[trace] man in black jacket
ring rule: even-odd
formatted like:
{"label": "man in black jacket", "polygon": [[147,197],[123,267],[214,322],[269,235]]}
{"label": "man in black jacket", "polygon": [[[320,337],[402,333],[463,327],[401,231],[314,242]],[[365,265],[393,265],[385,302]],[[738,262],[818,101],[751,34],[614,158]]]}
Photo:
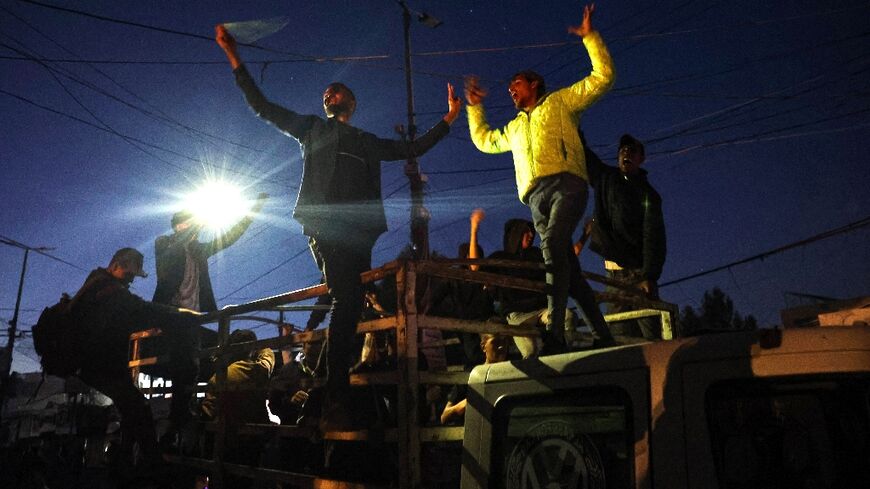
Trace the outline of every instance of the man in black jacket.
{"label": "man in black jacket", "polygon": [[123,248],[115,253],[108,267],[93,270],[76,296],[72,311],[82,328],[81,354],[82,364],[79,376],[81,380],[111,398],[121,415],[122,439],[125,453],[130,454],[133,442],[137,442],[145,462],[150,465],[159,464],[161,460],[157,445],[154,425],[150,409],[143,396],[131,380],[128,364],[129,335],[133,332],[155,326],[168,330],[193,328],[198,321],[199,313],[146,301],[130,292],[129,285],[136,276],[147,277],[142,269],[143,255],[133,248]]}
{"label": "man in black jacket", "polygon": [[173,234],[158,237],[155,241],[155,253],[157,273],[157,284],[153,298],[154,302],[182,307],[203,312],[211,312],[217,310],[216,303],[208,269],[208,258],[234,244],[246,232],[253,220],[253,215],[260,211],[268,195],[262,192],[249,214],[229,229],[216,235],[214,239],[208,242],[199,242],[198,237],[202,227],[190,211],[183,210],[175,213],[171,220]]}
{"label": "man in black jacket", "polygon": [[[323,103],[326,119],[312,115],[302,115],[273,103],[265,98],[242,63],[235,41],[221,24],[216,29],[216,41],[225,52],[247,102],[257,115],[300,143],[303,156],[303,174],[293,216],[302,225],[314,255],[320,257],[320,267],[332,297],[333,311],[329,325],[330,333],[327,345],[327,391],[331,406],[341,403],[349,383],[348,371],[358,353],[355,330],[363,308],[364,292],[359,275],[370,268],[372,247],[379,236],[387,229],[382,200],[380,162],[387,160],[399,160],[421,155],[431,148],[449,132],[449,125],[457,118],[461,103],[454,93],[452,86],[448,85],[448,112],[438,124],[414,142],[382,139],[348,124],[356,106],[355,96],[348,87],[340,83],[329,84],[323,94]],[[328,424],[342,424],[341,415],[330,416],[330,407],[326,406],[324,414]]]}
{"label": "man in black jacket", "polygon": [[[199,242],[198,237],[202,226],[191,212],[185,210],[175,213],[171,220],[173,234],[158,237],[155,241],[155,251],[157,283],[153,298],[154,302],[202,312],[210,312],[218,310],[209,274],[208,258],[237,242],[253,222],[253,215],[260,211],[268,195],[261,193],[250,213],[227,231],[219,233],[210,242]],[[168,376],[172,378],[169,439],[190,419],[189,404],[195,390],[196,379],[199,372],[199,360],[191,355],[203,342],[211,347],[216,341],[213,331],[203,328],[164,331],[154,344],[146,345],[146,352],[163,355],[168,352],[171,360],[168,368],[157,366],[144,369],[147,373],[158,376]]]}
{"label": "man in black jacket", "polygon": [[[617,167],[605,165],[584,141],[587,166],[591,184],[595,191],[595,209],[591,229],[590,249],[602,256],[609,276],[634,285],[645,293],[648,298],[658,300],[657,281],[661,274],[666,255],[666,241],[661,198],[647,180],[647,173],[641,166],[646,158],[643,143],[626,133],[619,140]],[[641,334],[647,339],[655,339],[660,337],[655,318],[643,318],[637,322]],[[627,308],[614,304],[609,304],[608,313],[621,312]],[[617,290],[608,288],[609,293]]]}

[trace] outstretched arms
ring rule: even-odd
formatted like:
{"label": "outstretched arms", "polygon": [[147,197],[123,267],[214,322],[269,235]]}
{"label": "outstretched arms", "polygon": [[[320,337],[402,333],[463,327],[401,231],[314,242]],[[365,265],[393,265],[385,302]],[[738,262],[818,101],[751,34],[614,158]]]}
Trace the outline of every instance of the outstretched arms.
{"label": "outstretched arms", "polygon": [[566,102],[576,111],[583,111],[611,89],[615,79],[615,74],[611,57],[599,33],[593,29],[591,18],[595,9],[594,4],[585,6],[581,25],[569,27],[568,32],[580,37],[589,54],[592,65],[592,72],[586,77],[569,87],[565,92]]}
{"label": "outstretched arms", "polygon": [[215,28],[217,44],[223,49],[235,74],[237,84],[242,91],[248,104],[257,116],[273,124],[285,134],[300,140],[320,119],[315,116],[298,114],[268,100],[259,89],[243,64],[238,52],[236,41],[223,25],[218,24]]}
{"label": "outstretched arms", "polygon": [[449,131],[449,127],[458,116],[461,106],[461,99],[455,95],[454,87],[448,83],[447,90],[448,111],[441,121],[423,135],[410,142],[403,140],[383,139],[370,135],[370,149],[374,151],[373,156],[382,161],[391,161],[420,156],[425,153],[441,140]]}

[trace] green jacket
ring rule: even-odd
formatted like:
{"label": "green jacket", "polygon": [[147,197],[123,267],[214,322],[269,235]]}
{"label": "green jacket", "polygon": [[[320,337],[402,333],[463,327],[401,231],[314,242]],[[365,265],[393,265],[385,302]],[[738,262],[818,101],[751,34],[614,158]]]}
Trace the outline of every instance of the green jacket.
{"label": "green jacket", "polygon": [[470,133],[472,141],[479,150],[486,153],[501,153],[511,151],[513,155],[519,199],[526,204],[528,194],[538,178],[565,172],[575,174],[588,181],[583,148],[577,130],[582,112],[596,101],[613,86],[615,75],[610,55],[598,32],[594,31],[582,39],[589,54],[592,65],[592,73],[570,86],[544,95],[529,112],[520,111],[514,119],[501,129],[491,129],[487,122],[482,104],[467,107]]}

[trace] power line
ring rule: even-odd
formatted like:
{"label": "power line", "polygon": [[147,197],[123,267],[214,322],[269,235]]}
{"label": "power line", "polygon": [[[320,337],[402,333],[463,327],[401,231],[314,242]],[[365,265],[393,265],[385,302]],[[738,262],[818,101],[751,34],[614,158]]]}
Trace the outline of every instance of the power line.
{"label": "power line", "polygon": [[308,250],[308,247],[304,247],[294,255],[268,270],[264,272],[248,282],[229,293],[218,299],[222,301],[227,298],[251,285],[277,270],[278,269],[286,265],[300,256]]}
{"label": "power line", "polygon": [[[79,10],[52,5],[32,0],[19,0],[20,2],[34,5],[49,9],[61,11],[67,13],[86,17],[106,22],[114,23],[139,28],[212,42],[214,42],[214,37],[151,25],[109,17]],[[360,56],[330,57],[312,56],[269,48],[253,44],[243,43],[238,43],[238,45],[273,53],[294,56],[310,61],[327,62],[368,61],[387,58],[390,56],[384,55]]]}
{"label": "power line", "polygon": [[[152,104],[123,85],[105,72],[90,64],[86,63],[92,70],[135,99],[147,105],[159,114],[159,116],[150,111],[134,105],[96,87],[85,85],[98,92],[161,122],[168,123],[170,127],[177,126],[191,133],[197,134],[222,141],[229,144],[262,153],[264,151],[212,134],[208,133],[186,125],[174,119]],[[34,25],[5,7],[0,6],[1,9],[60,49],[80,60],[80,56],[39,29]],[[85,84],[73,77],[66,75],[69,79]],[[45,58],[40,58],[41,62],[46,62]]]}
{"label": "power line", "polygon": [[15,247],[22,249],[28,249],[55,261],[65,264],[83,272],[87,272],[88,270],[68,261],[48,253],[38,248],[31,247],[9,237],[0,234],[0,243]]}
{"label": "power line", "polygon": [[835,236],[857,230],[865,226],[870,225],[870,216],[840,227],[776,248],[745,258],[702,272],[697,273],[660,284],[659,288],[676,284],[710,274],[736,266],[757,260],[763,260],[768,257],[795,248],[803,246]]}

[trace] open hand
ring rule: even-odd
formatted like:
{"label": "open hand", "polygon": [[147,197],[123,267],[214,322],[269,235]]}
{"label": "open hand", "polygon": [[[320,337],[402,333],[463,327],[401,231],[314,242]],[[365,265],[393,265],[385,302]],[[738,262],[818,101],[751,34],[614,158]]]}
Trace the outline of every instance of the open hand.
{"label": "open hand", "polygon": [[241,65],[241,60],[238,54],[236,41],[233,37],[221,23],[215,26],[216,37],[215,38],[217,43],[224,51],[230,63],[233,71]]}
{"label": "open hand", "polygon": [[593,31],[591,20],[592,13],[594,12],[595,6],[594,4],[584,6],[583,18],[581,24],[578,26],[573,26],[568,28],[568,32],[572,33],[582,38]]}
{"label": "open hand", "polygon": [[479,86],[479,80],[477,76],[473,75],[465,76],[465,97],[469,106],[480,104],[487,95],[487,91]]}
{"label": "open hand", "polygon": [[455,95],[455,91],[452,84],[448,83],[447,85],[448,91],[448,112],[443,119],[449,124],[453,124],[452,123],[458,116],[459,112],[461,108],[461,99]]}
{"label": "open hand", "polygon": [[220,47],[226,51],[229,50],[235,50],[237,46],[235,40],[231,34],[226,29],[223,24],[218,24],[215,27],[216,38],[215,36],[216,41]]}

